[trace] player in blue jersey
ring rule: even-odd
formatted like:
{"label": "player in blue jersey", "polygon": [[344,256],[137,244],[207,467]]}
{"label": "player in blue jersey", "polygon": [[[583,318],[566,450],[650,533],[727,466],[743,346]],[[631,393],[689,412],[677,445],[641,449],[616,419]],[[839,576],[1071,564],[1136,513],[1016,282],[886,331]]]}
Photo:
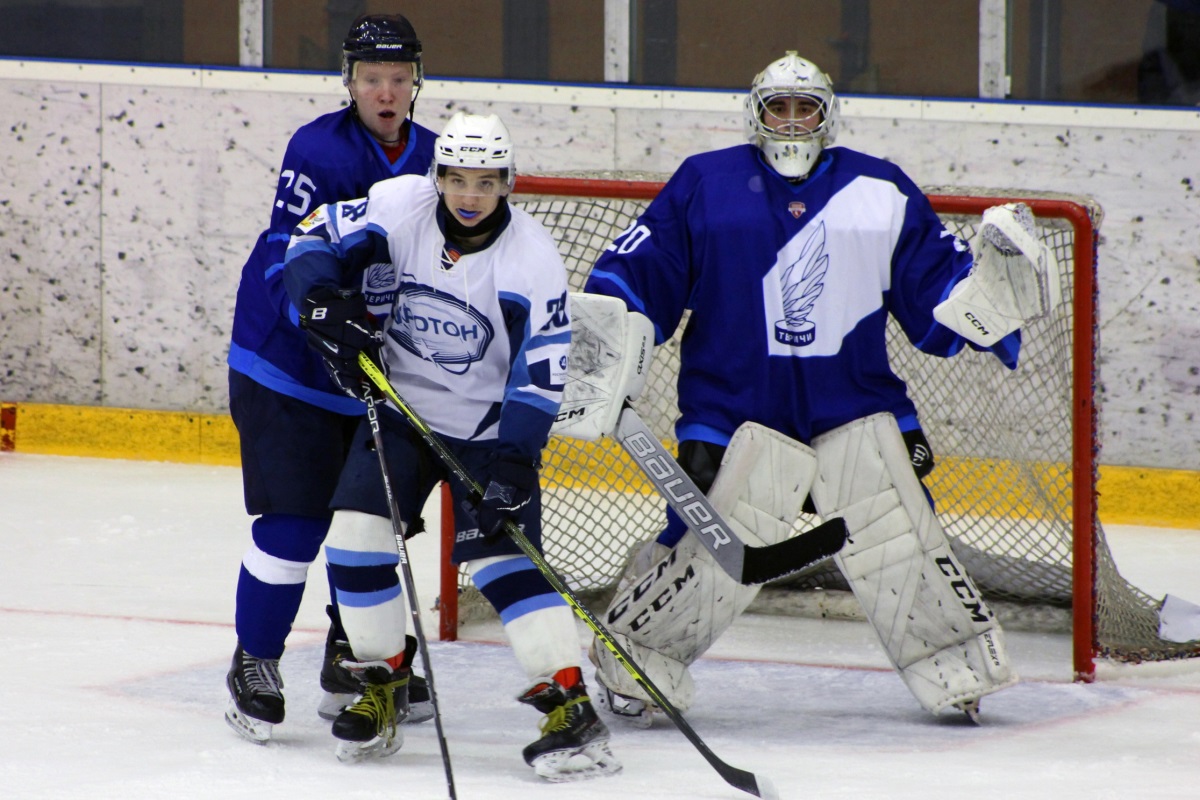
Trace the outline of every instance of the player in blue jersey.
{"label": "player in blue jersey", "polygon": [[[983,261],[944,227],[920,189],[893,163],[833,145],[840,107],[827,75],[791,51],[757,76],[743,106],[748,143],[687,158],[637,222],[616,239],[594,265],[584,291],[617,297],[653,322],[657,344],[667,340],[690,311],[680,350],[678,439],[680,464],[706,493],[720,476],[734,435],[745,423],[757,423],[795,440],[817,472],[810,494],[821,515],[845,516],[851,539],[836,560],[864,605],[894,664],[921,704],[934,713],[954,706],[975,717],[980,696],[1013,683],[998,625],[949,548],[919,480],[933,468],[933,458],[904,383],[889,366],[884,327],[891,315],[917,349],[938,356],[952,356],[966,346],[991,350],[1010,368],[1016,364],[1020,319],[979,335],[971,328],[988,309],[963,304],[1005,284],[1004,279],[981,284],[993,266],[1011,258],[1014,276],[1032,281],[1037,265],[1009,247],[987,249]],[[635,656],[683,708],[692,700],[687,668],[748,603],[746,586],[682,597],[682,586],[726,579],[703,561],[678,552],[692,540],[681,518],[668,509],[668,525],[626,575],[638,591],[617,596],[608,616],[626,614],[613,630],[630,637]],[[592,647],[604,704],[643,723],[649,699],[602,647]],[[1011,235],[1024,243],[1030,221],[1018,221],[1020,209],[996,210]],[[671,601],[646,586],[679,575]],[[780,490],[799,479],[790,474],[775,475]],[[780,520],[788,533],[798,506]],[[718,608],[739,598],[743,601],[732,613]],[[905,513],[879,518],[899,503]],[[994,314],[1011,310],[1001,297]],[[988,266],[969,281],[975,263]],[[941,604],[959,611],[942,615]]]}
{"label": "player in blue jersey", "polygon": [[[359,395],[366,390],[356,358],[364,351],[382,360],[406,400],[486,489],[471,514],[462,510],[468,494],[406,420],[389,410],[379,418],[391,484],[403,524],[410,526],[437,482],[449,479],[456,512],[452,562],[466,564],[473,583],[497,610],[527,681],[518,699],[547,715],[542,736],[524,749],[523,758],[540,775],[556,782],[609,774],[620,769],[608,746],[609,733],[593,709],[583,679],[573,612],[533,563],[502,531],[505,520],[514,520],[537,547],[541,540],[540,456],[561,403],[570,336],[566,271],[551,235],[532,216],[506,202],[516,176],[510,134],[497,117],[458,113],[449,121],[435,145],[435,179],[403,176],[375,185],[366,198],[324,206],[300,224],[289,248],[284,279],[291,301],[300,308],[314,348],[322,352],[339,385]],[[358,671],[367,680],[363,695],[333,722],[339,758],[350,761],[397,752],[401,742],[395,722],[403,717],[413,649],[405,640],[406,613],[397,571],[399,560],[370,423],[361,423],[331,505],[336,509],[324,549]],[[386,314],[370,314],[373,296],[392,299]]]}
{"label": "player in blue jersey", "polygon": [[[278,663],[301,601],[309,565],[315,560],[332,518],[328,506],[344,461],[346,449],[365,406],[340,392],[308,345],[282,285],[283,262],[291,232],[300,221],[323,203],[361,196],[376,182],[402,174],[425,174],[431,166],[434,134],[410,118],[423,78],[420,41],[408,20],[398,14],[360,16],[350,28],[343,46],[343,80],[352,100],[347,108],[321,116],[297,130],[289,142],[281,166],[269,227],[261,233],[243,270],[237,297],[229,356],[230,410],[239,433],[246,509],[253,516],[252,543],[242,560],[237,589],[235,622],[238,642],[227,680],[231,698],[225,717],[236,731],[256,742],[264,742],[285,714]],[[356,685],[335,661],[349,652],[333,604],[321,682],[327,693],[321,714],[330,718],[353,696]]]}

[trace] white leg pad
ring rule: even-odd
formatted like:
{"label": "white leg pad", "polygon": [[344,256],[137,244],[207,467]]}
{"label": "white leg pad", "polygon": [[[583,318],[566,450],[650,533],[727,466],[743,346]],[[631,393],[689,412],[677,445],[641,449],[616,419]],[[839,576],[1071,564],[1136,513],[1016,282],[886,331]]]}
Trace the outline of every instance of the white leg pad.
{"label": "white leg pad", "polygon": [[[651,541],[634,560],[604,618],[606,626],[661,691],[681,711],[691,707],[695,687],[686,667],[698,659],[753,601],[761,586],[743,586],[724,572],[694,535],[685,536],[671,551]],[[708,498],[745,543],[759,547],[787,539],[817,471],[813,450],[777,432],[749,422],[735,431]],[[601,642],[595,642],[590,653],[600,681],[618,694],[651,702],[649,697]]]}
{"label": "white leg pad", "polygon": [[851,535],[836,560],[882,643],[887,655],[921,705],[933,713],[971,701],[1015,683],[1017,678],[1007,661],[1001,627],[955,556],[912,468],[906,447],[892,415],[878,414],[853,422],[814,439],[820,473],[813,487],[814,502],[823,517],[842,516]]}
{"label": "white leg pad", "polygon": [[[374,605],[361,606],[339,600],[339,614],[356,658],[361,661],[381,660],[390,658],[404,651],[408,612],[402,593]],[[375,556],[392,557],[397,555],[396,539],[389,519],[356,511],[338,510],[334,514],[325,543],[327,559],[330,548],[359,553],[367,560]]]}
{"label": "white leg pad", "polygon": [[[575,622],[575,612],[564,602],[533,610],[504,623],[504,630],[514,654],[529,680],[543,676],[552,675],[559,670],[580,665],[580,638]],[[485,567],[508,560],[527,559],[525,555],[506,555],[467,562],[467,569],[473,580],[476,573]]]}

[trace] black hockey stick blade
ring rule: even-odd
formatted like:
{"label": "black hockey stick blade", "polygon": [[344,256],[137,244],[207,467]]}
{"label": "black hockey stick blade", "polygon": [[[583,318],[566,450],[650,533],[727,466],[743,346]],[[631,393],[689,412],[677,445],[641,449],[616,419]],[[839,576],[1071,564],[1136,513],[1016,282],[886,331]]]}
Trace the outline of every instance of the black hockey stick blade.
{"label": "black hockey stick blade", "polygon": [[[513,521],[505,521],[505,532],[542,574],[598,639],[668,717],[726,782],[738,789],[766,800],[779,800],[778,792],[769,779],[732,766],[715,755],[677,709],[616,640],[606,627],[579,599],[561,576],[548,562]],[[481,496],[483,489],[453,452],[419,415],[398,393],[381,370],[366,354],[360,353],[358,363],[368,378],[406,419],[436,455],[474,499]]]}
{"label": "black hockey stick blade", "polygon": [[747,546],[743,565],[743,584],[751,585],[769,582],[803,570],[834,555],[842,549],[849,533],[842,518],[833,518],[810,530],[776,544],[764,547]]}
{"label": "black hockey stick blade", "polygon": [[712,505],[670,453],[664,448],[627,400],[618,418],[613,435],[636,462],[659,493],[686,524],[725,573],[745,586],[768,582],[802,570],[836,553],[846,541],[845,524],[835,520],[811,531],[772,545],[760,546],[747,545]]}

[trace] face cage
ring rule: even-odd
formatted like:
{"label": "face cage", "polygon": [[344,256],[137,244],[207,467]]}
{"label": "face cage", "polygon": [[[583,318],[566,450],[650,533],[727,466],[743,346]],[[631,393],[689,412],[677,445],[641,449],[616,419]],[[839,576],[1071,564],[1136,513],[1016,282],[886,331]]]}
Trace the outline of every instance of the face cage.
{"label": "face cage", "polygon": [[[787,142],[796,141],[803,141],[824,136],[829,127],[831,101],[831,95],[823,90],[791,87],[766,86],[752,91],[751,100],[754,111],[754,129],[756,134],[764,139]],[[797,121],[789,123],[782,131],[771,128],[763,121],[769,103],[779,97],[791,97],[815,102],[822,121],[812,130],[807,129]]]}

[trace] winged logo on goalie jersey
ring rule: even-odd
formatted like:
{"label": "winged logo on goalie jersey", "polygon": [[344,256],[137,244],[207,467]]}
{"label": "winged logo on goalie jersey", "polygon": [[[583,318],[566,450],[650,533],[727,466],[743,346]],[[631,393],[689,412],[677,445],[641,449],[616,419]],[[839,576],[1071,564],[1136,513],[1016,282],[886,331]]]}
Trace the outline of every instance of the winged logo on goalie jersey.
{"label": "winged logo on goalie jersey", "polygon": [[821,223],[808,235],[797,258],[780,272],[777,278],[774,268],[765,278],[764,297],[771,297],[770,284],[777,279],[781,285],[783,302],[784,317],[774,323],[774,341],[797,347],[809,345],[814,341],[816,325],[808,319],[824,287],[823,280],[829,267],[829,256],[826,251],[825,224]]}

